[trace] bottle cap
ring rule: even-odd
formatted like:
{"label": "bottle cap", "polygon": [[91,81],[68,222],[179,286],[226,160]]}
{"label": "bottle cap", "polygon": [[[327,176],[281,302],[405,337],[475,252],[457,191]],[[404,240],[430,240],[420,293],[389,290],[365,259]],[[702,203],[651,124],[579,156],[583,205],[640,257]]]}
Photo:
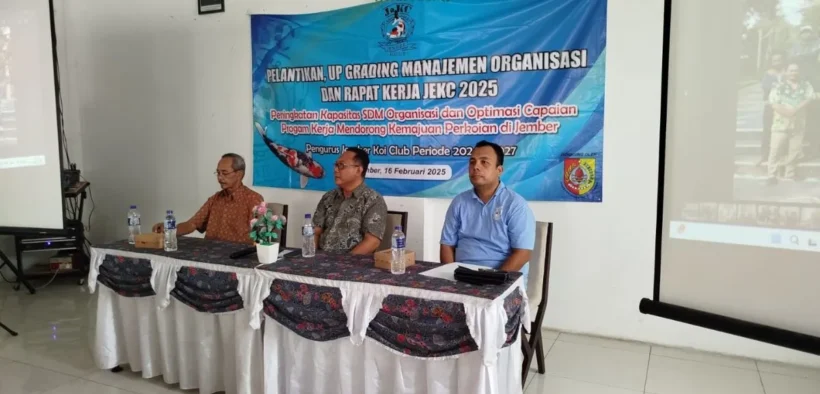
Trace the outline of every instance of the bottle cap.
{"label": "bottle cap", "polygon": [[137,206],[136,205],[132,205],[131,204],[130,209],[137,209]]}
{"label": "bottle cap", "polygon": [[173,214],[173,210],[167,210],[166,214]]}
{"label": "bottle cap", "polygon": [[305,214],[305,218],[307,219],[311,218],[311,214],[307,213],[309,214]]}
{"label": "bottle cap", "polygon": [[402,226],[400,225],[398,225],[393,228],[396,230],[400,230],[400,231],[402,230]]}

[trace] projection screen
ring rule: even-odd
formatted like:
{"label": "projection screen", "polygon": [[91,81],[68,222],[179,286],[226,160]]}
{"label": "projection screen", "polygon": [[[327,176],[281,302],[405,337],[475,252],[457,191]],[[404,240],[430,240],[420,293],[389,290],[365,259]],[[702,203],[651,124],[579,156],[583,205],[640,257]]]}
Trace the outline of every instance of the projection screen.
{"label": "projection screen", "polygon": [[791,347],[795,339],[814,341],[820,336],[820,291],[817,283],[820,272],[820,86],[820,0],[668,0],[667,4],[665,112],[662,116],[661,168],[655,296],[652,302],[686,308],[684,313],[701,325],[724,330]]}
{"label": "projection screen", "polygon": [[0,0],[0,186],[0,230],[29,229],[62,229],[64,224],[62,189],[61,184],[61,150],[58,128],[52,33],[51,9],[49,0]]}

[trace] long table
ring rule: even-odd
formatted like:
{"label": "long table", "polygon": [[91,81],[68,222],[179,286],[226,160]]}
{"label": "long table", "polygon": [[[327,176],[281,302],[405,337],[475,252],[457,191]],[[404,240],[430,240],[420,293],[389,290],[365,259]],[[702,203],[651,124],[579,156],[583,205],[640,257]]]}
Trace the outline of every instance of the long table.
{"label": "long table", "polygon": [[478,286],[422,275],[440,264],[419,262],[400,276],[374,267],[372,256],[319,253],[313,258],[292,257],[262,266],[253,257],[231,260],[229,254],[245,246],[185,237],[180,239],[178,252],[134,248],[126,242],[117,242],[92,248],[88,288],[93,292],[99,289],[96,328],[93,353],[98,367],[106,370],[125,363],[147,378],[162,375],[165,382],[205,393],[224,391],[231,393],[520,393],[522,356],[520,346],[522,322],[529,321],[527,301],[520,273],[503,285]]}

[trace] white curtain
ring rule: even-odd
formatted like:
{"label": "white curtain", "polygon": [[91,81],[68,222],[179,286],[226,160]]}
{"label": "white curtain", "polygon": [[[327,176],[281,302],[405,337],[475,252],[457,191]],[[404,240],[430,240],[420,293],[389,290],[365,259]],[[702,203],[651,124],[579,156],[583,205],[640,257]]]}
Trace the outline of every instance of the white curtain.
{"label": "white curtain", "polygon": [[203,394],[224,391],[230,394],[258,394],[263,392],[263,353],[261,332],[250,327],[250,314],[247,308],[228,313],[215,314],[198,312],[172,297],[168,306],[162,310],[157,307],[157,296],[132,298],[120,296],[105,286],[98,286],[98,306],[93,352],[98,368],[109,369],[122,364],[128,364],[133,371],[142,372],[142,377],[149,378],[161,375],[166,383],[173,384],[179,383],[182,389],[197,389]]}
{"label": "white curtain", "polygon": [[445,359],[429,360],[402,355],[367,337],[358,347],[347,337],[325,342],[321,342],[305,339],[265,315],[264,342],[265,394],[306,393],[375,394],[387,393],[394,394],[521,394],[521,370],[523,359],[520,342],[521,334],[516,342],[500,351],[496,362],[487,367],[482,352],[476,351]]}

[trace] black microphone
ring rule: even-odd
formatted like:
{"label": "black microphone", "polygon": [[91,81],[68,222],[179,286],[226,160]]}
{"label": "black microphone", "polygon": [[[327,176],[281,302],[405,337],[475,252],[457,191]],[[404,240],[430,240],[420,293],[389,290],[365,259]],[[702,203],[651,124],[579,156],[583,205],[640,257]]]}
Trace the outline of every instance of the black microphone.
{"label": "black microphone", "polygon": [[254,247],[251,247],[237,251],[233,253],[228,256],[232,259],[237,259],[256,253],[256,248]]}

